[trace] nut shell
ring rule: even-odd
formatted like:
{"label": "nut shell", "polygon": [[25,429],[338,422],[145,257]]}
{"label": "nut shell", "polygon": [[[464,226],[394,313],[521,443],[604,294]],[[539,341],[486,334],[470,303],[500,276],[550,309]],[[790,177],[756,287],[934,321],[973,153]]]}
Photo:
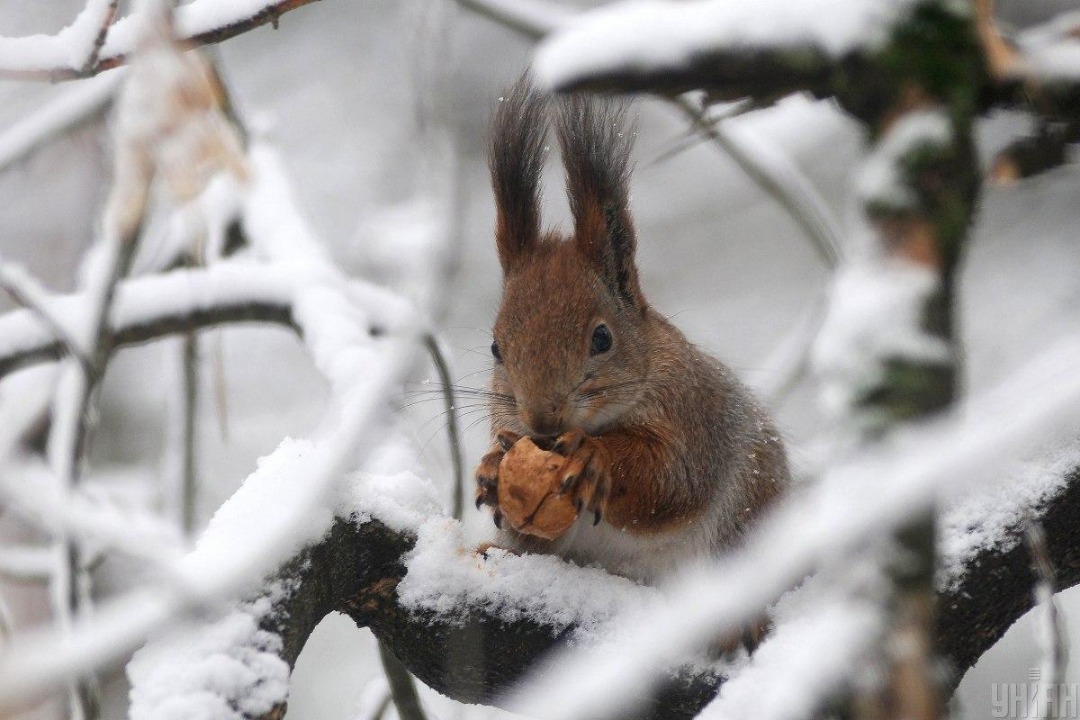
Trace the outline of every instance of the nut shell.
{"label": "nut shell", "polygon": [[569,494],[559,493],[561,480],[560,471],[567,460],[560,455],[540,449],[529,437],[522,437],[506,452],[499,466],[499,506],[503,517],[516,531],[550,540],[562,535],[574,523],[578,514]]}

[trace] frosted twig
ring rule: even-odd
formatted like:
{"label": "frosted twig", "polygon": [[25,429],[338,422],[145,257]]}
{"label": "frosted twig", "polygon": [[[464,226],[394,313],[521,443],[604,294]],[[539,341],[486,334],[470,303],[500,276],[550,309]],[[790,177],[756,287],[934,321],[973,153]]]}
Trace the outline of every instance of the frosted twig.
{"label": "frosted twig", "polygon": [[0,648],[2,648],[7,640],[12,634],[14,623],[12,614],[1,592],[0,594]]}
{"label": "frosted twig", "polygon": [[54,566],[53,551],[47,548],[6,545],[0,547],[0,577],[10,581],[26,583],[36,583],[47,582]]}
{"label": "frosted twig", "polygon": [[1045,691],[1040,699],[1042,705],[1037,717],[1048,718],[1066,717],[1062,712],[1062,703],[1059,693],[1064,685],[1069,656],[1069,645],[1068,636],[1061,612],[1054,599],[1055,585],[1055,574],[1047,546],[1045,533],[1041,524],[1029,516],[1024,523],[1024,539],[1031,557],[1035,580],[1033,595],[1038,617],[1037,622],[1036,640],[1041,654],[1041,666],[1040,681]]}
{"label": "frosted twig", "polygon": [[0,288],[10,296],[16,303],[29,310],[45,326],[55,339],[61,343],[65,352],[75,358],[89,375],[96,376],[97,370],[93,361],[70,334],[67,328],[48,310],[46,292],[23,267],[0,260]]}
{"label": "frosted twig", "polygon": [[809,371],[811,355],[814,343],[824,323],[828,308],[828,292],[821,291],[796,327],[787,333],[785,337],[770,354],[763,364],[765,369],[758,375],[762,378],[757,384],[763,396],[773,408],[780,407]]}
{"label": "frosted twig", "polygon": [[0,134],[0,171],[25,158],[49,142],[102,115],[115,97],[115,93],[125,74],[123,70],[114,72],[73,85],[62,94],[20,120]]}

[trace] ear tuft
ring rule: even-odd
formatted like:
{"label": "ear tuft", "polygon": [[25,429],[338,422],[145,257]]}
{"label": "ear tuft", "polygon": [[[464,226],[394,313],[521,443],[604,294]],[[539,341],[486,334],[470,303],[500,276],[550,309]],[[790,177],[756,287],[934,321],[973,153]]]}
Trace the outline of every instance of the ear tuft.
{"label": "ear tuft", "polygon": [[540,240],[540,199],[539,186],[543,165],[547,127],[547,99],[533,85],[526,71],[500,100],[493,119],[489,155],[489,166],[497,209],[496,241],[500,262],[505,274],[509,273],[525,253]]}
{"label": "ear tuft", "polygon": [[626,124],[628,103],[591,100],[582,95],[571,95],[560,103],[557,130],[566,170],[568,199],[575,226],[575,241],[582,252],[593,264],[615,294],[633,306],[643,310],[645,302],[640,290],[635,262],[636,238],[629,207],[630,157],[636,128]]}

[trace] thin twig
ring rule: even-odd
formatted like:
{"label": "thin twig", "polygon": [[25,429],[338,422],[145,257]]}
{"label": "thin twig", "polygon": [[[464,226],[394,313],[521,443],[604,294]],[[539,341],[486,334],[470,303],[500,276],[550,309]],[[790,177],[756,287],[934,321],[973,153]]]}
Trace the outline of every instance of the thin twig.
{"label": "thin twig", "polygon": [[118,4],[118,0],[110,0],[107,13],[101,25],[88,54],[81,68],[81,73],[89,73],[97,66],[101,50],[105,42],[109,30],[116,16],[116,12]]}
{"label": "thin twig", "polygon": [[421,705],[414,680],[408,671],[398,658],[380,641],[378,645],[381,663],[390,688],[390,696],[393,701],[400,720],[426,720],[426,716]]}
{"label": "thin twig", "polygon": [[1047,546],[1045,531],[1040,523],[1028,517],[1024,523],[1024,533],[1025,543],[1031,556],[1032,568],[1036,577],[1033,592],[1035,604],[1040,618],[1036,641],[1041,653],[1041,666],[1040,681],[1045,692],[1041,694],[1042,707],[1036,716],[1043,718],[1053,718],[1064,717],[1059,692],[1064,685],[1069,653],[1069,641],[1061,612],[1054,599],[1056,579],[1054,569]]}
{"label": "thin twig", "polygon": [[199,376],[198,371],[199,339],[196,330],[190,330],[183,335],[181,353],[181,415],[178,421],[181,427],[180,469],[181,489],[181,526],[186,536],[190,538],[195,535],[198,491],[196,444],[196,419],[198,407],[198,392]]}
{"label": "thin twig", "polygon": [[452,507],[453,517],[460,520],[464,511],[464,464],[453,383],[448,364],[436,338],[428,333],[424,338],[424,343],[438,374],[444,400],[445,412],[448,419],[446,424],[454,475],[454,483]]}
{"label": "thin twig", "polygon": [[813,189],[809,182],[800,177],[785,177],[766,166],[762,159],[728,131],[720,124],[710,122],[702,109],[686,96],[682,95],[670,100],[697,129],[735,162],[760,188],[780,205],[804,233],[826,267],[834,270],[842,256],[843,234],[824,201]]}

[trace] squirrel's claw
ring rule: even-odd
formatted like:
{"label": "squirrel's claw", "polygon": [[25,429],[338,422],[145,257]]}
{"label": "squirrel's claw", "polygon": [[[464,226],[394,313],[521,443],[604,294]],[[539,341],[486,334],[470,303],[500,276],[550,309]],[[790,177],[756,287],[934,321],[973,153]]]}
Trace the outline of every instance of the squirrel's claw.
{"label": "squirrel's claw", "polygon": [[566,456],[562,471],[563,476],[559,486],[561,494],[572,493],[577,512],[588,511],[593,513],[593,526],[597,525],[603,517],[603,510],[607,497],[608,477],[610,465],[606,451],[596,439],[586,436],[581,430],[572,430],[562,435],[556,440],[552,452]]}
{"label": "squirrel's claw", "polygon": [[515,433],[505,430],[501,430],[496,436],[496,440],[501,448],[503,453],[508,452],[515,443],[519,440],[521,436]]}
{"label": "squirrel's claw", "polygon": [[478,509],[483,505],[488,505],[494,507],[498,507],[498,472],[500,464],[505,453],[497,447],[483,457],[475,472],[476,488],[476,505]]}

